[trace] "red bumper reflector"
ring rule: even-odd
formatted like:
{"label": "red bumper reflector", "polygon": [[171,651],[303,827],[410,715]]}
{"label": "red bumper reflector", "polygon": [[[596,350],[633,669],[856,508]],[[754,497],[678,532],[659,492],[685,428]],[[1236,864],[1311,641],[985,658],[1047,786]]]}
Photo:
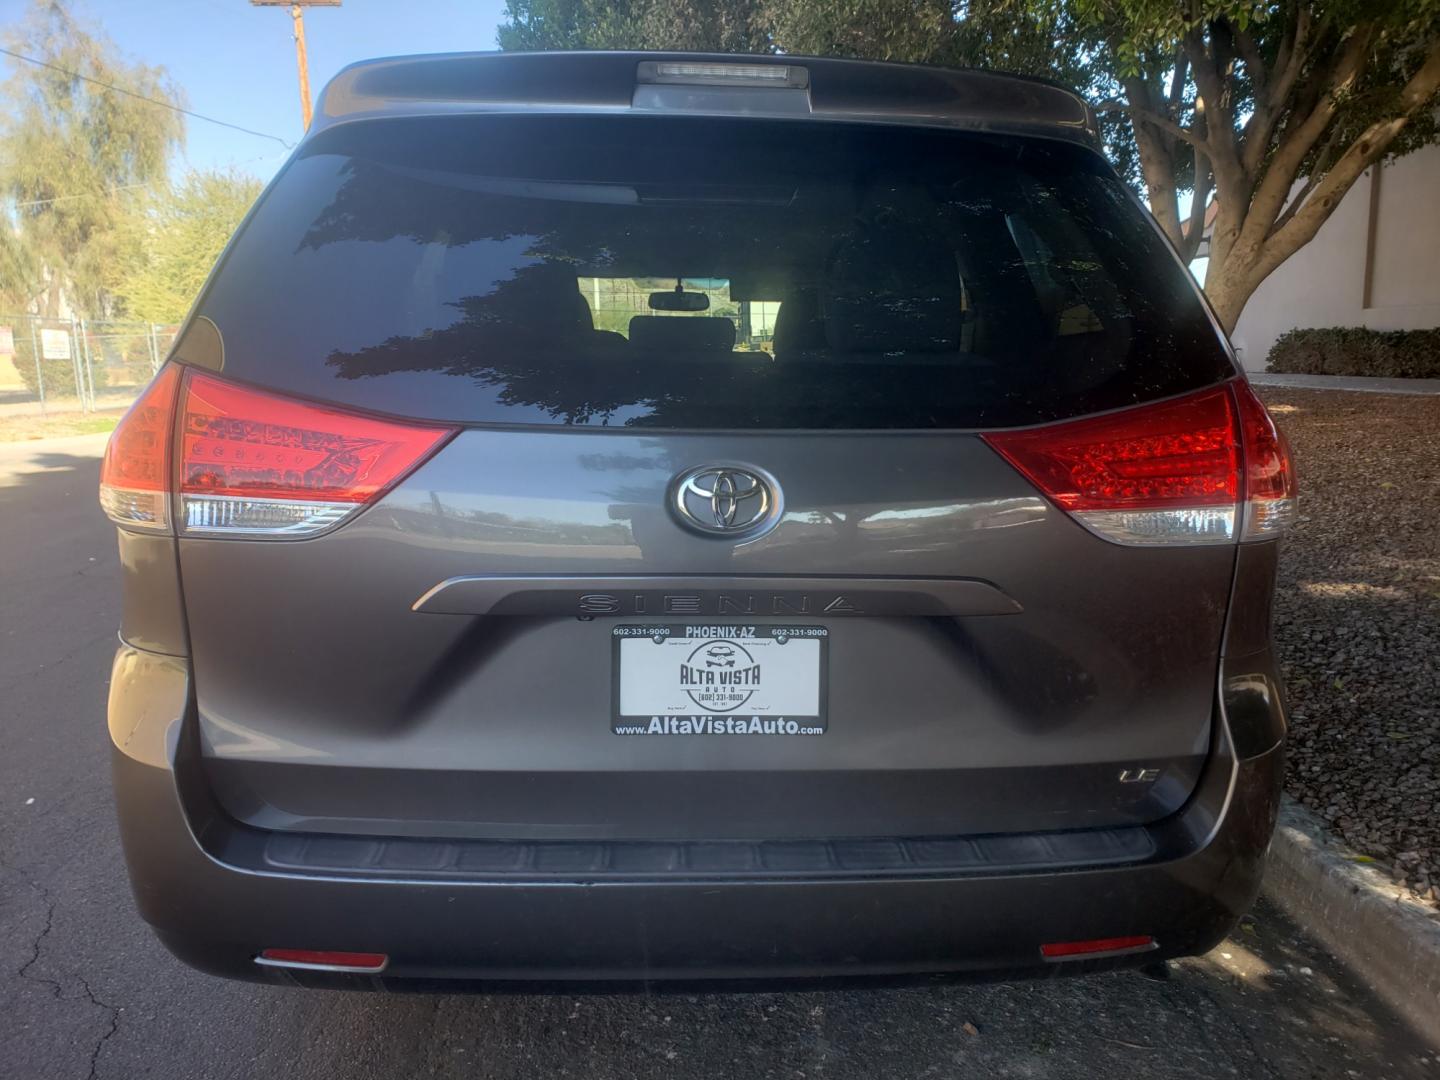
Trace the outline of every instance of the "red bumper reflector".
{"label": "red bumper reflector", "polygon": [[263,966],[291,967],[305,969],[368,973],[379,973],[388,965],[388,955],[379,953],[272,948],[263,950],[255,961]]}
{"label": "red bumper reflector", "polygon": [[1155,947],[1154,938],[1148,935],[1096,939],[1068,942],[1042,944],[1040,950],[1043,958],[1057,960],[1103,953],[1111,953],[1149,950]]}

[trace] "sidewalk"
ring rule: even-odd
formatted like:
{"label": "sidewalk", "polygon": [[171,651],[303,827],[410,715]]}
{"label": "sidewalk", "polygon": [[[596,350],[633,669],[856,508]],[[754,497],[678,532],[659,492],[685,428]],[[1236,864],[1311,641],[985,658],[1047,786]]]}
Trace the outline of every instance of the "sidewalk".
{"label": "sidewalk", "polygon": [[81,461],[97,460],[102,457],[109,437],[108,433],[99,433],[12,442],[0,442],[0,486],[14,483],[22,476],[74,467]]}
{"label": "sidewalk", "polygon": [[1290,374],[1263,372],[1252,372],[1247,375],[1253,385],[1301,389],[1350,391],[1355,392],[1431,396],[1440,395],[1440,379],[1412,379]]}
{"label": "sidewalk", "polygon": [[[83,411],[82,402],[72,393],[68,395],[51,394],[43,403],[37,398],[28,396],[19,391],[0,392],[0,417],[11,416],[39,416],[49,413],[63,413]],[[92,411],[106,411],[126,408],[138,395],[144,385],[128,385],[97,390],[92,403]]]}

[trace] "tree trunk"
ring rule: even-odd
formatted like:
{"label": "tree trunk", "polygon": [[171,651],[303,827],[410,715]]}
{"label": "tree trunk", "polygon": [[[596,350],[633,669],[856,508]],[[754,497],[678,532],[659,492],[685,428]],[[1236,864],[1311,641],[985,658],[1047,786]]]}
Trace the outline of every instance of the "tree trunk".
{"label": "tree trunk", "polygon": [[[1417,109],[1426,108],[1440,89],[1440,40],[1428,38],[1423,62],[1401,91],[1388,116],[1373,122],[1346,144],[1335,144],[1333,125],[1345,94],[1364,73],[1378,29],[1377,23],[1362,23],[1345,36],[1310,95],[1296,93],[1300,48],[1310,37],[1309,16],[1299,8],[1271,72],[1261,72],[1265,63],[1251,37],[1222,20],[1190,26],[1181,42],[1197,92],[1194,121],[1188,131],[1167,131],[1168,118],[1153,118],[1151,95],[1144,81],[1123,81],[1141,169],[1156,220],[1182,251],[1195,251],[1183,244],[1175,207],[1175,160],[1164,134],[1200,145],[1197,156],[1197,181],[1202,157],[1208,158],[1217,206],[1210,234],[1210,268],[1205,276],[1205,292],[1226,334],[1233,333],[1242,311],[1263,280],[1313,238],[1365,170],[1380,161]],[[1235,48],[1263,91],[1264,101],[1240,134],[1232,110]],[[1295,111],[1295,121],[1276,132],[1276,117],[1287,106]],[[1314,178],[1296,188],[1306,162],[1316,169]]]}
{"label": "tree trunk", "polygon": [[[1226,333],[1232,333],[1248,299],[1271,273],[1312,240],[1365,170],[1382,161],[1387,150],[1417,110],[1425,106],[1440,89],[1440,41],[1431,44],[1425,61],[1401,91],[1396,115],[1373,122],[1352,141],[1312,190],[1304,189],[1297,196],[1303,200],[1293,213],[1284,212],[1286,199],[1297,197],[1287,188],[1283,198],[1255,199],[1247,203],[1235,234],[1219,237],[1222,225],[1230,224],[1223,187],[1205,290]],[[1298,161],[1286,177],[1292,186],[1297,177]]]}
{"label": "tree trunk", "polygon": [[40,313],[44,318],[53,319],[59,318],[63,287],[58,275],[50,271],[49,275],[50,279],[44,293],[44,299]]}
{"label": "tree trunk", "polygon": [[1217,265],[1212,262],[1207,271],[1204,290],[1227,336],[1232,333],[1246,304],[1258,286],[1259,281],[1253,281],[1250,275],[1232,263]]}
{"label": "tree trunk", "polygon": [[1179,214],[1178,195],[1174,181],[1175,167],[1162,136],[1138,120],[1133,123],[1142,174],[1152,214],[1167,236],[1177,248],[1183,244],[1184,236]]}

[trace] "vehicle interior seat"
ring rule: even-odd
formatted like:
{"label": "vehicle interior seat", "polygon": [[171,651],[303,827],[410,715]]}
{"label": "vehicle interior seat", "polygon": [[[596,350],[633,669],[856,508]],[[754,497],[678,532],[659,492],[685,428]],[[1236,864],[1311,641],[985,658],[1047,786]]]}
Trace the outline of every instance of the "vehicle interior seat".
{"label": "vehicle interior seat", "polygon": [[923,362],[925,353],[953,360],[960,349],[964,316],[960,276],[953,252],[905,223],[860,225],[834,250],[828,260],[820,307],[826,342],[840,360],[875,361],[897,353],[907,353],[907,362]]}
{"label": "vehicle interior seat", "polygon": [[638,315],[631,318],[629,325],[629,341],[632,349],[648,351],[673,351],[682,356],[700,354],[728,353],[734,350],[736,336],[735,325],[730,319],[722,316],[660,316]]}
{"label": "vehicle interior seat", "polygon": [[775,319],[773,331],[773,349],[777,360],[805,359],[806,354],[823,353],[826,348],[824,320],[821,315],[818,293],[812,288],[800,288],[792,291],[782,298]]}

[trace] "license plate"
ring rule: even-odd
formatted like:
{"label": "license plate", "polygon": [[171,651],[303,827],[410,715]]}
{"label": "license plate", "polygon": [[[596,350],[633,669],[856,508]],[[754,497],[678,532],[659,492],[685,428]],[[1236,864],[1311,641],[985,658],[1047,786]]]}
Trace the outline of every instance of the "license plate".
{"label": "license plate", "polygon": [[614,627],[614,664],[611,731],[623,735],[741,736],[820,735],[826,731],[827,629],[814,626],[692,625],[621,625]]}

